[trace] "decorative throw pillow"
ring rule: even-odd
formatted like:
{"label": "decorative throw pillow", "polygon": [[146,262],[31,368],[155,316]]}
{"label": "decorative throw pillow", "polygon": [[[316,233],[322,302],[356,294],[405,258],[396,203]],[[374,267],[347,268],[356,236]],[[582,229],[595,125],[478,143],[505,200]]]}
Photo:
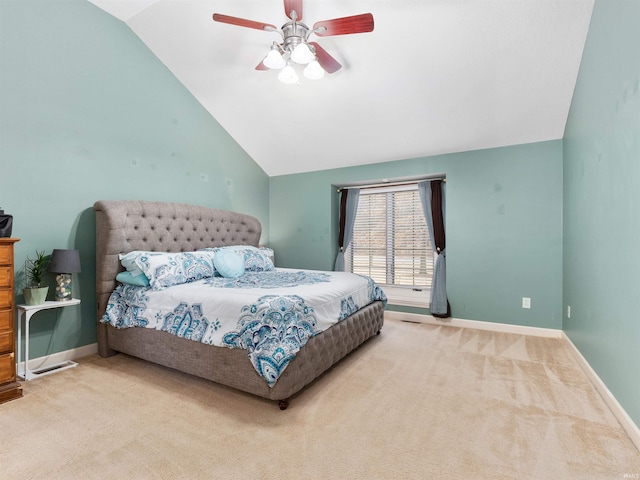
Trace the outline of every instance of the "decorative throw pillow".
{"label": "decorative throw pillow", "polygon": [[275,266],[275,257],[274,250],[268,247],[261,246],[263,247],[259,247],[259,251],[263,254],[267,256]]}
{"label": "decorative throw pillow", "polygon": [[198,251],[215,252],[217,254],[222,251],[233,251],[243,256],[244,260],[244,267],[245,271],[257,272],[268,271],[273,271],[275,268],[272,258],[273,254],[273,250],[265,247],[260,248],[249,245],[231,245],[233,246],[217,247],[207,247]]}
{"label": "decorative throw pillow", "polygon": [[275,267],[268,253],[262,250],[245,250],[244,255],[245,271],[259,272],[266,271],[273,271]]}
{"label": "decorative throw pillow", "polygon": [[136,258],[135,262],[149,280],[151,287],[156,290],[160,290],[171,286],[195,281],[214,276],[215,272],[211,253],[207,252],[157,253],[159,252],[145,252]]}
{"label": "decorative throw pillow", "polygon": [[215,253],[213,261],[216,271],[225,278],[236,278],[242,275],[245,270],[245,264],[243,256],[235,251],[231,250],[221,250]]}

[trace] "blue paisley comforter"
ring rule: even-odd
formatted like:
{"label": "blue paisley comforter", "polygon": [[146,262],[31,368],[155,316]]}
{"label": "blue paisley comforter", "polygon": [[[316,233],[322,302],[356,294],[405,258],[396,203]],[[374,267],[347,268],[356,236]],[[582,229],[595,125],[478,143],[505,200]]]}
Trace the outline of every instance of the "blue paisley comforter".
{"label": "blue paisley comforter", "polygon": [[105,313],[101,320],[118,328],[141,327],[162,330],[177,336],[211,345],[246,349],[254,367],[270,386],[274,385],[289,363],[309,339],[349,316],[360,308],[376,300],[387,301],[384,292],[368,277],[341,272],[326,272],[277,268],[274,272],[248,272],[237,278],[213,277],[198,281],[174,286],[159,291],[146,287],[121,284],[112,293]]}

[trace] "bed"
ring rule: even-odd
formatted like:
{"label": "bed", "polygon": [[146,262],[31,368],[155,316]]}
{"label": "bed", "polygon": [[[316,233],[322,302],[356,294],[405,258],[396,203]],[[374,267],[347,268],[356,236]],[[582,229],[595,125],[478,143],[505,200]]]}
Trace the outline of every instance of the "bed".
{"label": "bed", "polygon": [[[136,251],[161,252],[188,252],[234,246],[258,247],[261,234],[261,225],[257,219],[248,215],[187,204],[143,201],[97,201],[94,205],[96,217],[96,258],[97,336],[99,354],[105,358],[119,352],[210,380],[214,382],[277,402],[282,410],[287,408],[290,398],[367,340],[380,333],[384,318],[384,293],[360,309],[356,304],[336,323],[321,332],[308,335],[306,342],[287,364],[274,383],[268,383],[248,357],[247,350],[240,348],[228,348],[207,344],[154,328],[118,328],[112,297],[117,289],[124,287],[115,277],[123,271],[120,255]],[[107,310],[113,322],[104,324]]]}

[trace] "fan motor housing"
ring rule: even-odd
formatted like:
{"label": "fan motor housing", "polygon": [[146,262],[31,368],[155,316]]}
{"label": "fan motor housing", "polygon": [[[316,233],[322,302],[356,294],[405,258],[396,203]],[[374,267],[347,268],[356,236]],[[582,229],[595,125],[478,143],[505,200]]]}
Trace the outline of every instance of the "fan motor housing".
{"label": "fan motor housing", "polygon": [[291,52],[297,45],[306,41],[309,31],[309,27],[302,23],[296,22],[288,22],[281,28],[283,36],[283,48]]}

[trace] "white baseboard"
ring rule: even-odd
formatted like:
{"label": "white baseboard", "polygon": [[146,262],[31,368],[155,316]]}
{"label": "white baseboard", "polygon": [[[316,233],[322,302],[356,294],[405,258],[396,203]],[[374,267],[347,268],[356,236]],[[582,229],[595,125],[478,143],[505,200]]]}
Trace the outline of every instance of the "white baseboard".
{"label": "white baseboard", "polygon": [[[29,360],[29,366],[30,370],[34,370],[44,368],[63,362],[70,360],[73,361],[86,356],[97,353],[98,351],[97,343],[93,343],[88,345],[40,357]],[[19,370],[24,371],[24,361],[20,362]]]}
{"label": "white baseboard", "polygon": [[401,320],[419,323],[467,328],[500,332],[552,338],[562,338],[563,330],[555,329],[525,326],[463,319],[449,318],[440,318],[429,315],[411,313],[407,313],[396,311],[385,310],[385,318],[392,320]]}
{"label": "white baseboard", "polygon": [[385,319],[423,323],[434,325],[442,325],[517,334],[564,339],[568,344],[575,358],[594,386],[637,448],[640,450],[640,430],[589,364],[566,334],[561,330],[480,321],[450,318],[443,319],[427,315],[385,310]]}
{"label": "white baseboard", "polygon": [[564,338],[571,348],[570,349],[576,359],[614,415],[618,420],[635,445],[640,451],[640,430],[617,400],[577,348],[566,334],[562,332]]}

